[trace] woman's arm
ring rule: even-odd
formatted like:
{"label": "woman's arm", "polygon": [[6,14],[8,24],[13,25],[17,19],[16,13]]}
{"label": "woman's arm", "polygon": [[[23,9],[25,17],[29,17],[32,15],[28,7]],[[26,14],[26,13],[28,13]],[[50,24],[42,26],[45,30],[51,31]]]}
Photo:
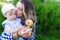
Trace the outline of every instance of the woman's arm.
{"label": "woman's arm", "polygon": [[32,36],[32,38],[28,38],[28,40],[34,40],[35,36],[36,28],[36,23],[34,23],[34,30]]}

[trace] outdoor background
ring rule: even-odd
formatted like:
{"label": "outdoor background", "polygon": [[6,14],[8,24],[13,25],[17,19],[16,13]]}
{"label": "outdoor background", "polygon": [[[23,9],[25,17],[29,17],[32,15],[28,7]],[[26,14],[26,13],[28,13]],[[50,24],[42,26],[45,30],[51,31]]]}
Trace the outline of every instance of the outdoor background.
{"label": "outdoor background", "polygon": [[[35,9],[37,20],[36,33],[35,40],[60,40],[60,0],[31,0],[31,1],[33,4]],[[7,2],[7,0],[0,0],[0,36],[3,30],[3,29],[1,25],[2,21],[6,20],[5,19],[2,15],[1,12],[1,8],[4,2]],[[16,5],[14,4],[16,4],[18,0],[10,0],[12,4]]]}

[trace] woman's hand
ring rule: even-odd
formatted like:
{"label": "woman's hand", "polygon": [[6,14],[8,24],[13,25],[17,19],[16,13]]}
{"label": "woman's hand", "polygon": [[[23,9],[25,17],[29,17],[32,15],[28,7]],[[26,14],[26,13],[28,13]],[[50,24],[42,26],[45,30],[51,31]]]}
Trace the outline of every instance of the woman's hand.
{"label": "woman's hand", "polygon": [[22,36],[26,38],[31,38],[32,36],[32,29],[30,29]]}
{"label": "woman's hand", "polygon": [[13,37],[14,39],[18,37],[17,32],[13,34]]}
{"label": "woman's hand", "polygon": [[19,32],[18,30],[18,35],[21,36],[22,36],[27,33],[27,32],[25,28],[26,27],[22,28]]}
{"label": "woman's hand", "polygon": [[32,36],[32,29],[28,28],[24,28],[18,32],[18,35],[26,38],[31,38]]}

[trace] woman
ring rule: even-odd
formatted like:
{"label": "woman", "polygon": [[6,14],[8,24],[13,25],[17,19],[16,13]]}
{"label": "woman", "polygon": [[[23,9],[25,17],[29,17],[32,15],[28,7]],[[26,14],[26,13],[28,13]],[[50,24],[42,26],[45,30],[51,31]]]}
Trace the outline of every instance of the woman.
{"label": "woman", "polygon": [[[28,34],[28,37],[26,33],[25,36],[26,37],[25,40],[34,40],[36,27],[36,20],[35,16],[34,12],[35,14],[34,9],[32,3],[28,0],[20,0],[20,2],[18,2],[16,6],[17,18],[21,18],[22,21],[21,22],[22,25],[25,25],[25,20],[28,19],[32,19],[34,23],[34,25],[33,30],[34,28],[33,33],[31,39]],[[18,12],[18,10],[19,10],[19,11]]]}

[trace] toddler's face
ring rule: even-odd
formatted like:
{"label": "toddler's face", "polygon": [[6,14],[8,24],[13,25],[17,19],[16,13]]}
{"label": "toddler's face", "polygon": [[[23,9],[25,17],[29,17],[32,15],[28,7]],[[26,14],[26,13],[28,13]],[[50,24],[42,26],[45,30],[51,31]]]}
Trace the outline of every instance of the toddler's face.
{"label": "toddler's face", "polygon": [[5,14],[7,19],[11,20],[15,20],[16,16],[16,12],[15,9],[12,9],[10,10]]}
{"label": "toddler's face", "polygon": [[20,2],[19,6],[16,6],[16,10],[17,16],[21,17],[23,14],[23,4],[21,3]]}

